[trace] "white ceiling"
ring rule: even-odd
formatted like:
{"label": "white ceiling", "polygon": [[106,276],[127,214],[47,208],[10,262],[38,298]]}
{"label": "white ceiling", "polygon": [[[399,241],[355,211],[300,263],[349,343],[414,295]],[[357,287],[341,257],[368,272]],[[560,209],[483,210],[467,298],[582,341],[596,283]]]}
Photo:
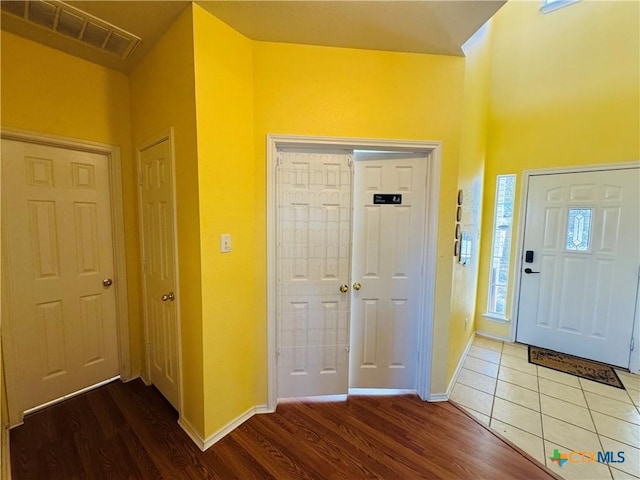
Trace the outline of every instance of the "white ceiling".
{"label": "white ceiling", "polygon": [[[224,1],[198,0],[198,4],[244,35],[254,40],[379,50],[452,55],[463,55],[461,47],[507,0],[450,0],[376,1],[356,0],[348,1],[326,0],[273,1],[229,0]],[[123,60],[2,12],[2,29],[12,32],[104,66],[126,72],[130,71],[152,47],[190,2],[186,1],[131,1],[109,0],[95,1],[78,0],[65,2],[137,36],[143,40],[128,59]]]}
{"label": "white ceiling", "polygon": [[363,0],[341,1],[334,0],[316,1],[311,0],[295,1],[232,1],[196,0],[198,4],[241,33],[254,40],[379,50],[451,55],[463,55],[461,47],[507,0],[455,0],[369,1]]}

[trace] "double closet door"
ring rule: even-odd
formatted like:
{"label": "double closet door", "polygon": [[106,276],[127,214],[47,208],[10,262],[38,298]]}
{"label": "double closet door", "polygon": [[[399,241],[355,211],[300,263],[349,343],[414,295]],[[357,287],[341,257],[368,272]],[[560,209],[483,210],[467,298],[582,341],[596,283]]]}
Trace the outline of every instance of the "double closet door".
{"label": "double closet door", "polygon": [[417,361],[417,329],[421,303],[426,187],[426,157],[413,153],[363,152],[325,150],[281,149],[278,154],[277,181],[277,328],[278,398],[348,393],[348,388],[415,388]]}

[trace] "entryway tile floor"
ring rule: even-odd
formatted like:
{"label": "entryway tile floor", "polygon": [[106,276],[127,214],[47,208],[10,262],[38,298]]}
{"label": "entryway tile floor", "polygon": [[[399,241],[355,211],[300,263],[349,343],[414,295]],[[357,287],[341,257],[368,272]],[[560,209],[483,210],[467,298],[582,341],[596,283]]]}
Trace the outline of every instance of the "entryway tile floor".
{"label": "entryway tile floor", "polygon": [[[624,390],[608,386],[528,363],[528,354],[526,345],[504,342],[478,336],[474,340],[452,391],[451,400],[459,404],[480,421],[495,430],[562,477],[569,480],[606,479],[640,479],[640,376],[617,370],[619,378],[625,386]],[[550,460],[556,448],[560,453],[581,452],[614,452],[613,460],[619,460],[617,452],[624,451],[624,462],[599,463],[586,456],[575,454],[571,457],[576,463],[565,462],[562,467]]]}

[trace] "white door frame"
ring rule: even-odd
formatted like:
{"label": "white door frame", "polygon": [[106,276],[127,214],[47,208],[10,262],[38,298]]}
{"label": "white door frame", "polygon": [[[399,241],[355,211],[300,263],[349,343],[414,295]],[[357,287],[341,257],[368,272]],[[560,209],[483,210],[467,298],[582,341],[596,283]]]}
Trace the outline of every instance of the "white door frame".
{"label": "white door frame", "polygon": [[[170,164],[172,179],[171,190],[172,188],[174,247],[175,296],[177,344],[177,366],[179,378],[178,385],[178,408],[179,418],[182,418],[183,408],[183,381],[182,360],[181,317],[180,313],[181,301],[179,277],[178,240],[177,209],[175,152],[174,129],[172,127],[143,142],[136,148],[138,199],[139,236],[140,240],[141,262],[145,260],[144,244],[144,232],[142,196],[142,176],[141,152],[153,146],[166,140],[170,141]],[[148,345],[150,341],[149,326],[149,320],[147,314],[147,306],[146,283],[144,279],[144,264],[140,263],[140,270],[142,277],[142,297],[145,345],[145,368],[140,376],[146,385],[151,385],[151,368]]]}
{"label": "white door frame", "polygon": [[[512,298],[511,316],[513,320],[509,337],[511,342],[515,342],[517,329],[521,282],[522,256],[524,245],[525,221],[530,176],[548,175],[568,173],[578,173],[615,170],[640,168],[640,161],[633,161],[620,163],[589,165],[574,167],[569,167],[529,170],[523,171],[522,178],[517,236],[516,236],[515,280]],[[636,306],[634,318],[633,335],[637,344],[640,336],[640,298],[636,298]],[[640,373],[640,355],[631,355],[631,361],[629,367],[632,372]],[[637,345],[634,350],[638,349]]]}
{"label": "white door frame", "polygon": [[421,301],[421,313],[418,323],[419,352],[417,374],[416,390],[421,399],[428,399],[430,392],[431,369],[432,363],[432,338],[434,315],[438,225],[440,182],[440,169],[442,153],[442,142],[430,141],[373,139],[336,137],[324,137],[268,134],[266,139],[267,159],[267,328],[267,341],[268,409],[273,412],[277,405],[277,376],[276,353],[277,327],[276,310],[277,300],[276,229],[276,211],[277,207],[276,184],[277,148],[284,147],[329,148],[360,150],[379,150],[399,152],[426,153],[427,168],[426,225],[423,269],[424,291]]}
{"label": "white door frame", "polygon": [[[131,369],[129,335],[128,299],[125,248],[123,200],[122,185],[120,148],[116,146],[84,140],[15,129],[7,129],[3,128],[0,132],[0,137],[4,140],[9,140],[98,154],[107,156],[110,181],[111,216],[114,256],[114,267],[117,333],[118,337],[119,371],[121,380],[126,382],[133,378]],[[6,380],[10,423],[12,427],[21,423],[22,413],[12,409],[11,397],[13,392],[17,392],[20,387],[19,379],[9,372],[16,372],[17,360],[15,348],[8,342],[4,342],[5,362]],[[3,285],[1,294],[11,296],[11,285]],[[10,332],[10,322],[4,321],[3,328]],[[5,257],[3,261],[3,269],[9,259]],[[3,310],[7,302],[3,301]],[[5,334],[2,341],[6,340]]]}

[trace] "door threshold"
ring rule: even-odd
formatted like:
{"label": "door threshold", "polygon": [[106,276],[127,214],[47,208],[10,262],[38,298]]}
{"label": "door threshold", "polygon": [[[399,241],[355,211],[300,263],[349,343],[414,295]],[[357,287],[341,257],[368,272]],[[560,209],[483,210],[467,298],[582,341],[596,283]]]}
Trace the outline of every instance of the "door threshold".
{"label": "door threshold", "polygon": [[114,381],[120,379],[120,375],[118,375],[100,382],[93,385],[89,386],[69,394],[58,398],[37,406],[24,411],[23,415],[26,416],[48,407],[59,403],[63,401],[74,397],[95,389],[105,385]]}
{"label": "door threshold", "polygon": [[349,388],[348,393],[350,395],[382,396],[404,395],[411,394],[417,394],[416,389],[399,389],[377,388]]}

